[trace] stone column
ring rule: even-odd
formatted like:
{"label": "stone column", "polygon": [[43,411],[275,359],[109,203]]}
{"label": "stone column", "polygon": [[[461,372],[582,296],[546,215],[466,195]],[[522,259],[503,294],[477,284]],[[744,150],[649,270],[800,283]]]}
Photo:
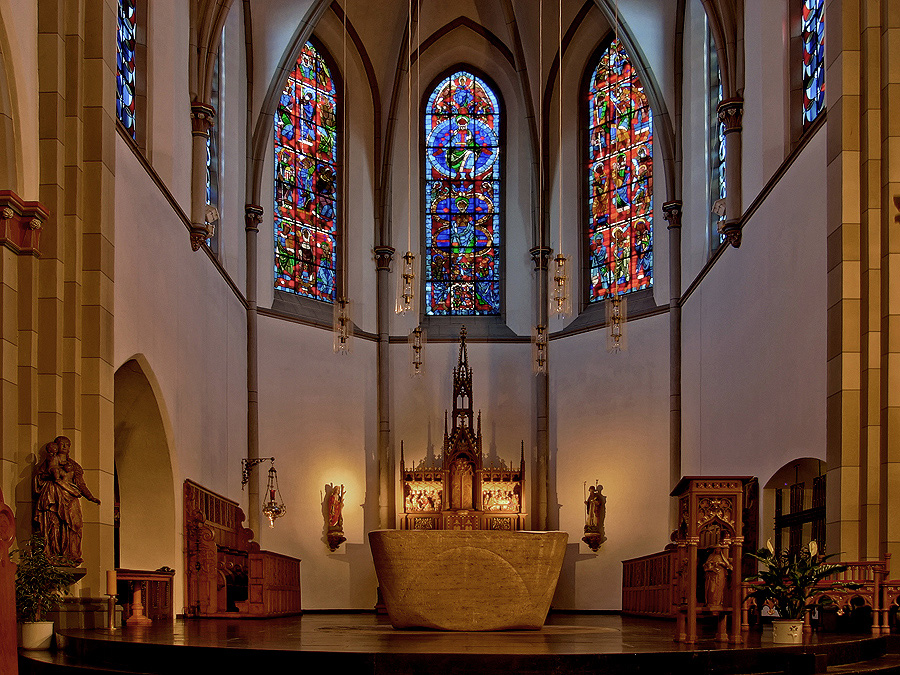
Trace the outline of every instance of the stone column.
{"label": "stone column", "polygon": [[[257,299],[257,247],[259,226],[264,212],[261,206],[248,203],[245,207],[245,224],[247,263],[246,286],[247,312],[247,371],[248,417],[247,435],[248,439],[247,459],[252,461],[259,459],[259,409],[258,386],[258,322]],[[260,535],[260,497],[258,465],[250,468],[250,478],[248,492],[248,527],[253,531],[258,542]]]}
{"label": "stone column", "polygon": [[394,488],[398,478],[394,469],[394,460],[391,436],[390,413],[390,382],[391,378],[389,340],[391,300],[390,266],[395,250],[389,246],[376,246],[374,250],[376,269],[377,297],[377,331],[378,335],[377,374],[378,389],[377,394],[378,430],[377,461],[378,487],[378,528],[383,529],[392,529],[396,527]]}
{"label": "stone column", "polygon": [[[682,202],[677,200],[665,202],[662,207],[669,234],[670,296],[669,312],[670,324],[670,490],[675,488],[682,476],[681,417],[681,307],[680,303],[681,289],[681,232]],[[670,512],[670,529],[677,529],[677,500],[673,500]]]}
{"label": "stone column", "polygon": [[205,216],[207,203],[206,198],[207,172],[207,151],[208,135],[215,118],[215,109],[210,105],[194,101],[191,106],[192,144],[191,214],[190,242],[192,250],[197,251],[209,236],[209,232]]}
{"label": "stone column", "polygon": [[[535,375],[536,396],[535,401],[536,438],[537,450],[534,476],[535,486],[535,496],[532,520],[532,530],[547,530],[549,526],[550,464],[549,429],[549,367],[547,372],[542,372]],[[548,266],[552,248],[544,246],[536,246],[530,250],[536,274],[536,324],[546,329],[548,325]],[[547,351],[548,365],[550,352],[548,340]]]}
{"label": "stone column", "polygon": [[719,232],[725,236],[727,242],[737,249],[741,243],[741,234],[740,221],[742,214],[741,171],[742,143],[742,122],[743,100],[739,98],[728,98],[719,104],[717,110],[719,120],[724,126],[724,134],[726,150],[726,183],[728,187],[726,198],[726,218],[719,226]]}

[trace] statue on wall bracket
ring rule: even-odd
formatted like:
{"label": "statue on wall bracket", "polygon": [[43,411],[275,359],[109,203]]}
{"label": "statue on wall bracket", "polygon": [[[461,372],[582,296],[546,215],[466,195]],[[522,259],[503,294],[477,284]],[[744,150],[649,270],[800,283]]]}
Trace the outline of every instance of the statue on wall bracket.
{"label": "statue on wall bracket", "polygon": [[100,500],[94,497],[84,481],[84,472],[80,464],[70,457],[71,440],[64,436],[59,436],[46,445],[46,457],[36,466],[33,478],[33,488],[35,496],[34,520],[37,531],[45,540],[46,554],[59,565],[76,566],[82,562],[81,547],[83,528],[83,520],[80,502],[81,497],[100,505]]}
{"label": "statue on wall bracket", "polygon": [[338,486],[328,483],[325,487],[325,496],[323,502],[323,509],[325,517],[326,533],[326,538],[329,549],[333,552],[346,540],[342,529],[343,523],[342,512],[344,501],[345,489],[343,485]]}
{"label": "statue on wall bracket", "polygon": [[605,530],[606,497],[602,493],[603,485],[596,484],[590,487],[585,495],[585,520],[583,541],[587,544],[592,551],[597,552],[602,544],[606,541]]}

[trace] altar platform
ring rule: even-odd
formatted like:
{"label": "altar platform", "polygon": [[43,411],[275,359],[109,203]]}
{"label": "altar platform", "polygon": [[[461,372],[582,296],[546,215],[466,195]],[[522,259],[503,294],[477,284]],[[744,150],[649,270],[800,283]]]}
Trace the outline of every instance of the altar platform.
{"label": "altar platform", "polygon": [[712,641],[712,626],[692,650],[672,641],[673,622],[608,615],[552,613],[541,631],[447,632],[393,629],[385,617],[369,613],[308,613],[298,617],[248,620],[190,619],[143,628],[63,630],[60,652],[19,657],[22,675],[53,673],[190,673],[327,672],[392,675],[449,673],[471,675],[506,673],[602,674],[631,675],[775,673],[900,673],[900,636],[813,634],[803,646],[774,646],[771,641],[771,629],[749,633],[746,645],[722,646]]}

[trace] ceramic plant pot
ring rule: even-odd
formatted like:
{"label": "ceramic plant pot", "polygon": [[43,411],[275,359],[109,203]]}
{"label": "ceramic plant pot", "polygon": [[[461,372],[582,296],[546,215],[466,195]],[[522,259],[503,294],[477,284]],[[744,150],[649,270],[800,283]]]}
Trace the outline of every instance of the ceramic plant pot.
{"label": "ceramic plant pot", "polygon": [[802,619],[773,619],[772,623],[773,627],[773,642],[780,644],[802,644],[803,638],[802,633],[803,627],[803,623]]}
{"label": "ceramic plant pot", "polygon": [[25,650],[46,650],[50,649],[52,643],[54,632],[54,623],[51,621],[40,621],[36,622],[22,622],[19,624],[20,630],[20,647]]}

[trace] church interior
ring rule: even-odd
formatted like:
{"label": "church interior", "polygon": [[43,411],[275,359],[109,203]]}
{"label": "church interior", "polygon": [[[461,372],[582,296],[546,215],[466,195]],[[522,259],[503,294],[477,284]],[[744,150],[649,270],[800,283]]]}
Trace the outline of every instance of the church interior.
{"label": "church interior", "polygon": [[[900,10],[894,0],[175,0],[0,0],[0,338],[0,494],[16,524],[3,541],[14,550],[42,531],[54,553],[68,555],[81,572],[57,614],[57,631],[106,628],[108,596],[119,595],[114,617],[202,632],[214,647],[231,616],[264,616],[287,632],[290,621],[352,624],[384,604],[368,534],[373,531],[560,531],[568,533],[550,613],[578,621],[624,621],[628,612],[679,619],[652,624],[668,640],[684,618],[727,603],[740,624],[742,550],[816,542],[820,550],[876,569],[875,627],[887,634],[897,618],[900,540]],[[734,596],[698,607],[680,610],[668,595],[651,611],[637,599],[636,561],[681,546],[720,551]],[[683,495],[714,485],[733,500],[724,541],[692,533]],[[446,651],[469,649],[457,636]]]}

